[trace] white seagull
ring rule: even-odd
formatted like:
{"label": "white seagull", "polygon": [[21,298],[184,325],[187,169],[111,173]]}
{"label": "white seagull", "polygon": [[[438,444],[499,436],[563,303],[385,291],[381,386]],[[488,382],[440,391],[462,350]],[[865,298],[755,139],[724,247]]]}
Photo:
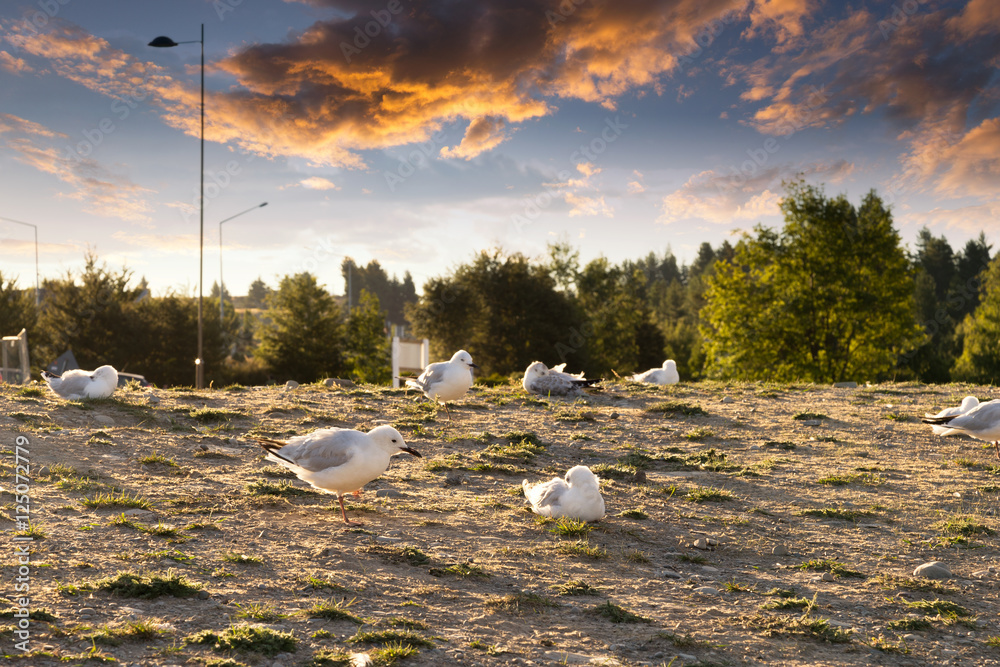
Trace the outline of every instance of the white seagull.
{"label": "white seagull", "polygon": [[42,371],[41,376],[55,393],[61,397],[70,400],[107,398],[113,394],[118,385],[118,374],[115,368],[109,365],[104,365],[91,372],[78,369],[69,370],[60,375]]}
{"label": "white seagull", "polygon": [[949,429],[994,444],[998,459],[1000,456],[1000,400],[992,400],[978,405],[965,414],[927,417],[922,419],[923,423],[938,425],[946,425]]}
{"label": "white seagull", "polygon": [[651,369],[644,372],[628,377],[631,381],[663,385],[667,385],[679,383],[679,375],[677,370],[675,361],[669,359],[663,362],[662,368]]}
{"label": "white seagull", "polygon": [[399,431],[384,424],[367,433],[350,429],[330,428],[318,430],[306,435],[294,437],[285,442],[263,438],[254,438],[267,453],[266,458],[291,470],[303,481],[322,491],[336,494],[342,511],[343,520],[348,525],[357,526],[363,523],[348,521],[343,502],[343,495],[348,492],[360,497],[362,487],[387,471],[392,456],[404,451],[420,458],[419,452],[407,446]]}
{"label": "white seagull", "polygon": [[554,478],[549,481],[531,487],[526,479],[521,482],[525,497],[531,504],[534,512],[542,516],[556,518],[565,517],[583,521],[597,521],[605,516],[605,503],[600,491],[600,481],[588,467],[579,465],[569,469],[564,478]]}
{"label": "white seagull", "polygon": [[[937,418],[962,415],[979,405],[979,401],[976,396],[965,396],[959,408],[947,408],[933,415],[925,413],[924,418]],[[934,434],[944,436],[962,434],[962,431],[945,426],[935,425],[932,428]]]}
{"label": "white seagull", "polygon": [[443,403],[450,421],[450,412],[447,406],[447,402],[463,397],[474,382],[471,368],[479,368],[472,360],[471,354],[464,350],[458,350],[449,361],[429,364],[417,378],[406,379],[406,386],[418,389],[430,400]]}
{"label": "white seagull", "polygon": [[521,384],[527,392],[547,396],[566,396],[580,394],[582,387],[589,387],[601,381],[584,379],[583,373],[575,374],[566,373],[560,370],[566,366],[564,363],[550,370],[543,362],[536,361],[529,365],[526,370]]}

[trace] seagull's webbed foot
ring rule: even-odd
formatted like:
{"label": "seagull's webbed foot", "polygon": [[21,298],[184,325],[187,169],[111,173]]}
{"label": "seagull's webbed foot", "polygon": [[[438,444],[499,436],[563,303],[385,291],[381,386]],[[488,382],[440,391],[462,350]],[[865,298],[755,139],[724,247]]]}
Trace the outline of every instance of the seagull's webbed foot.
{"label": "seagull's webbed foot", "polygon": [[[344,523],[348,526],[355,527],[365,525],[361,522],[357,522],[351,521],[347,518],[346,513],[343,502],[343,498],[338,493],[338,500],[342,511],[342,515]],[[359,492],[355,492],[356,494]]]}

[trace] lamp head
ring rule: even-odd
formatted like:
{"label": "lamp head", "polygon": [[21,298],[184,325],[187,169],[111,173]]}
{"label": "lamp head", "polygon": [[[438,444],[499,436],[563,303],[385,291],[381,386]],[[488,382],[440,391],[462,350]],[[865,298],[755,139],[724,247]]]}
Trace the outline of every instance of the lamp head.
{"label": "lamp head", "polygon": [[173,47],[179,44],[167,36],[158,36],[148,44],[148,46],[155,47]]}

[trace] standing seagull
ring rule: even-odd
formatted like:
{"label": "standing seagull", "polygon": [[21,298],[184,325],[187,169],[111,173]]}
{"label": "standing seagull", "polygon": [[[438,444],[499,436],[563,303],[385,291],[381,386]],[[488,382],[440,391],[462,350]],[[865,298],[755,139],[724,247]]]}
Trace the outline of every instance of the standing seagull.
{"label": "standing seagull", "polygon": [[1000,400],[994,400],[980,404],[965,414],[926,417],[921,421],[928,424],[939,425],[946,424],[950,429],[993,444],[999,459],[1000,457]]}
{"label": "standing seagull", "polygon": [[600,380],[588,380],[583,378],[583,374],[570,374],[557,369],[565,368],[565,364],[550,369],[542,362],[537,361],[529,365],[524,374],[522,385],[527,392],[547,396],[566,396],[580,394],[582,387],[588,387],[600,382]]}
{"label": "standing seagull", "polygon": [[75,369],[67,371],[61,375],[41,371],[41,375],[48,385],[57,395],[68,400],[89,399],[98,399],[110,397],[118,386],[118,374],[115,368],[109,365],[104,365],[91,372]]}
{"label": "standing seagull", "polygon": [[[966,413],[979,405],[979,401],[976,396],[965,396],[959,408],[947,408],[933,415],[925,413],[924,418],[938,418],[950,416],[958,416]],[[935,425],[932,429],[935,435],[947,436],[951,435],[962,434],[962,431],[945,426]]]}
{"label": "standing seagull", "polygon": [[455,400],[464,396],[473,383],[472,368],[480,368],[473,362],[470,354],[464,350],[458,350],[449,361],[429,364],[420,376],[406,380],[406,386],[418,389],[430,400],[443,403],[450,422],[451,418],[447,405],[447,401]]}
{"label": "standing seagull", "polygon": [[542,516],[555,518],[564,517],[585,521],[597,521],[605,516],[605,503],[600,491],[600,481],[587,466],[579,465],[570,469],[565,475],[565,479],[557,478],[531,487],[526,479],[522,481],[522,488],[526,499],[531,503],[533,511]]}
{"label": "standing seagull", "polygon": [[384,424],[366,434],[352,429],[332,428],[321,429],[309,434],[292,438],[286,442],[262,438],[255,439],[267,453],[266,458],[291,470],[302,480],[322,491],[336,494],[341,508],[344,522],[352,527],[364,524],[347,520],[342,497],[346,492],[360,497],[362,487],[385,472],[393,455],[404,451],[420,458],[419,452],[407,446],[399,431]]}
{"label": "standing seagull", "polygon": [[679,375],[677,370],[675,361],[669,359],[663,362],[662,368],[648,370],[642,373],[634,375],[628,378],[633,381],[653,384],[666,385],[675,384],[679,382]]}

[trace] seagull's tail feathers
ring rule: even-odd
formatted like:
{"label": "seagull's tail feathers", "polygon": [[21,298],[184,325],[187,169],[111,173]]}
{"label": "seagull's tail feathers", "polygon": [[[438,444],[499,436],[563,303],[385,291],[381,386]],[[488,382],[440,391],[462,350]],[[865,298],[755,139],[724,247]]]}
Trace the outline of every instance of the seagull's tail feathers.
{"label": "seagull's tail feathers", "polygon": [[950,415],[938,417],[937,416],[925,414],[924,418],[922,419],[922,423],[935,425],[948,424],[953,420],[960,415]]}
{"label": "seagull's tail feathers", "polygon": [[251,438],[266,451],[268,458],[277,462],[284,462],[297,467],[297,464],[281,455],[278,451],[285,446],[287,443],[267,438]]}
{"label": "seagull's tail feathers", "polygon": [[600,383],[603,380],[599,379],[581,379],[577,380],[572,381],[574,385],[581,388],[584,387],[590,387]]}
{"label": "seagull's tail feathers", "polygon": [[49,381],[53,379],[61,379],[61,375],[54,373],[50,373],[45,370],[41,371],[41,376],[45,381]]}
{"label": "seagull's tail feathers", "polygon": [[371,667],[374,663],[368,654],[360,653],[350,654],[350,663],[351,667]]}
{"label": "seagull's tail feathers", "polygon": [[426,391],[426,386],[417,378],[399,378],[401,379],[405,379],[405,384],[407,387],[416,389],[420,391]]}

